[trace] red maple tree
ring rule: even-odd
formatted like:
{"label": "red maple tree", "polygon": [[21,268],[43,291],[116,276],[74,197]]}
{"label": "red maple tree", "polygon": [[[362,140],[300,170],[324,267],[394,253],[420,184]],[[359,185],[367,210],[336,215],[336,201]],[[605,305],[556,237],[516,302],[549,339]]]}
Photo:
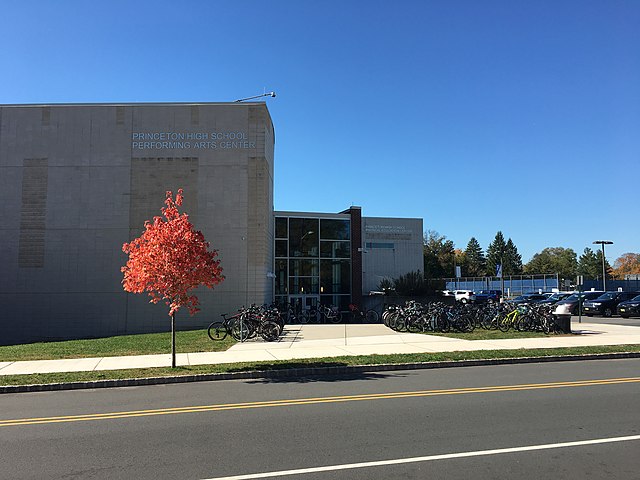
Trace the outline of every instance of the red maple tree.
{"label": "red maple tree", "polygon": [[122,283],[125,291],[136,293],[148,292],[151,304],[163,301],[168,305],[171,318],[172,336],[172,366],[175,366],[175,313],[182,307],[186,307],[191,315],[199,311],[197,297],[189,292],[201,285],[211,288],[222,282],[224,278],[216,250],[209,251],[209,245],[201,232],[195,230],[186,213],[179,214],[178,207],[182,205],[183,197],[183,190],[179,189],[175,199],[171,191],[166,192],[165,206],[161,210],[164,217],[156,216],[152,222],[145,221],[145,230],[140,237],[123,245],[122,249],[130,258],[121,270],[125,274]]}

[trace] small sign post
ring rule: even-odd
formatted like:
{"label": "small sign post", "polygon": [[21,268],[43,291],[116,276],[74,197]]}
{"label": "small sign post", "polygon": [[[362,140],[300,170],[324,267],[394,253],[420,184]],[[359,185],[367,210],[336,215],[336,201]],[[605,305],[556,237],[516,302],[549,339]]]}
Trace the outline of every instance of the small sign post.
{"label": "small sign post", "polygon": [[581,323],[582,305],[582,299],[581,295],[582,287],[584,283],[584,276],[582,275],[578,275],[577,278],[576,282],[576,286],[578,293],[578,307],[579,319],[579,323]]}

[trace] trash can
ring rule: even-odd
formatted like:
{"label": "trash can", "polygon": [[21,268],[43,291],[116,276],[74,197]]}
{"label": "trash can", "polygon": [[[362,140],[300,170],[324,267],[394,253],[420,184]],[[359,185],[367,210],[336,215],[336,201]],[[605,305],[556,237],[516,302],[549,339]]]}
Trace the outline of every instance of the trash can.
{"label": "trash can", "polygon": [[554,315],[554,320],[557,330],[561,331],[561,332],[566,334],[571,333],[571,314],[560,314],[558,315]]}

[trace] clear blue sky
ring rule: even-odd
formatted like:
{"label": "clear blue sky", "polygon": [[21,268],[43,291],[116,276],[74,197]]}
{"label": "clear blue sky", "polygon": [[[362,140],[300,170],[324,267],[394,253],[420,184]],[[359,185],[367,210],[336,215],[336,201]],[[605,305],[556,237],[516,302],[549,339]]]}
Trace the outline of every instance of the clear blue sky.
{"label": "clear blue sky", "polygon": [[606,254],[611,262],[624,252],[640,252],[640,1],[513,1],[266,1],[20,1],[0,2],[2,17],[0,60],[0,103],[229,101],[275,89],[277,98],[267,100],[276,130],[275,208],[279,210],[340,211],[352,205],[361,205],[365,216],[423,217],[425,229],[437,230],[463,249],[474,235],[485,250],[499,229],[514,241],[525,262],[546,246],[571,247],[579,254],[595,240],[613,240]]}

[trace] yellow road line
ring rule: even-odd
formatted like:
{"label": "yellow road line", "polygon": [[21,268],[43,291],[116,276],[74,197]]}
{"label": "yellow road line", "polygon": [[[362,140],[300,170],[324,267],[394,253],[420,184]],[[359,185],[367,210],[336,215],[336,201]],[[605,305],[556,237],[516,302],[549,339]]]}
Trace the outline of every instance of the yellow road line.
{"label": "yellow road line", "polygon": [[271,407],[302,405],[388,399],[481,393],[503,392],[529,390],[607,385],[630,383],[640,383],[640,377],[606,379],[562,382],[477,387],[382,393],[291,399],[267,401],[194,406],[102,413],[78,415],[0,420],[0,427],[99,420],[187,413],[249,409]]}

